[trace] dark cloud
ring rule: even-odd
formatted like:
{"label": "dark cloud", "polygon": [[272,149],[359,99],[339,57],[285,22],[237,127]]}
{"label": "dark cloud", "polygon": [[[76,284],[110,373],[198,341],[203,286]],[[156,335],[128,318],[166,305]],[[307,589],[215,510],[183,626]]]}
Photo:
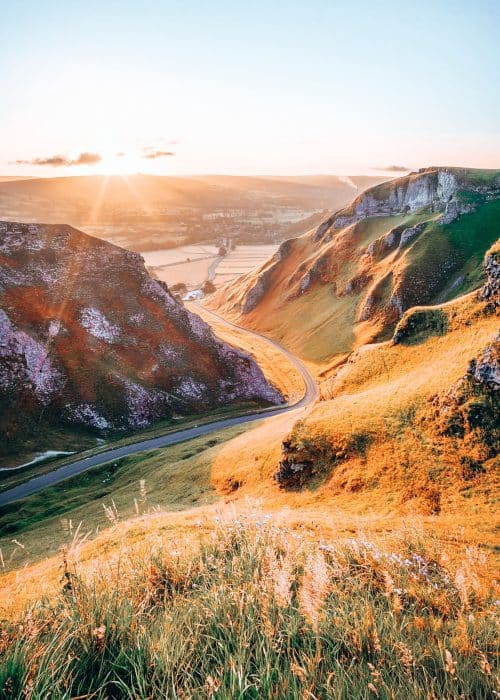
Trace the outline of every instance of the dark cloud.
{"label": "dark cloud", "polygon": [[35,158],[31,160],[18,160],[14,162],[17,164],[25,164],[42,166],[61,167],[66,166],[91,165],[99,162],[103,159],[98,153],[83,152],[75,159],[71,159],[63,155],[56,155],[44,158]]}
{"label": "dark cloud", "polygon": [[157,150],[153,150],[145,149],[145,153],[144,153],[143,157],[147,159],[153,159],[165,157],[175,156],[175,152],[169,151]]}
{"label": "dark cloud", "polygon": [[390,165],[379,169],[389,172],[407,172],[411,170],[411,168],[405,166],[399,165]]}

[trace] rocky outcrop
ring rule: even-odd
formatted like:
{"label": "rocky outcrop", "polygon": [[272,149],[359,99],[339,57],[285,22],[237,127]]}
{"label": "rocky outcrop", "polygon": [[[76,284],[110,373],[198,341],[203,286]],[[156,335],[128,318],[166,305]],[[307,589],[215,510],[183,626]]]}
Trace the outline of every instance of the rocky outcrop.
{"label": "rocky outcrop", "polygon": [[289,239],[281,244],[278,250],[274,255],[259,273],[254,283],[246,292],[241,304],[241,314],[249,314],[258,304],[265,294],[275,271],[283,260],[288,256],[291,250],[293,239]]}
{"label": "rocky outcrop", "polygon": [[373,439],[370,434],[363,432],[354,432],[348,435],[321,435],[310,437],[302,434],[303,426],[299,421],[294,428],[291,435],[282,444],[282,457],[274,477],[275,481],[284,489],[291,490],[301,489],[315,479],[328,477],[335,467],[346,460],[356,457],[364,460],[368,449]]}
{"label": "rocky outcrop", "polygon": [[[344,228],[369,217],[392,216],[398,214],[415,212],[426,208],[433,212],[443,212],[439,223],[447,224],[475,208],[472,202],[461,199],[459,195],[462,189],[482,195],[486,200],[500,196],[500,179],[489,185],[481,185],[469,176],[472,171],[450,168],[425,168],[417,172],[390,182],[373,187],[357,197],[351,205],[335,213],[319,226],[314,233],[314,240],[326,240],[332,230]],[[387,241],[389,248],[392,242]],[[407,236],[411,235],[409,229]],[[404,245],[405,241],[399,245]]]}
{"label": "rocky outcrop", "polygon": [[500,389],[500,332],[494,341],[484,349],[482,353],[476,358],[472,359],[468,367],[467,376],[479,385],[483,385],[487,391],[498,392]]}
{"label": "rocky outcrop", "polygon": [[425,207],[429,207],[434,211],[444,210],[459,186],[456,176],[448,170],[441,169],[434,171],[416,174],[373,188],[360,196],[348,207],[335,216],[332,224],[335,229],[346,227],[364,218],[376,216],[389,216],[399,213],[407,213],[416,211]]}
{"label": "rocky outcrop", "polygon": [[51,226],[2,222],[0,226],[0,430],[12,438],[21,429],[27,414],[41,416],[53,423],[69,423],[101,431],[136,429],[173,414],[187,414],[238,401],[283,402],[279,392],[267,383],[261,371],[251,357],[216,338],[209,326],[175,299],[166,286],[150,278],[140,256],[84,234],[68,226]]}
{"label": "rocky outcrop", "polygon": [[487,278],[485,285],[479,290],[479,298],[490,302],[497,311],[500,307],[500,241],[498,241],[488,252],[485,257],[484,267]]}
{"label": "rocky outcrop", "polygon": [[454,441],[454,445],[461,453],[461,461],[464,478],[470,479],[485,470],[485,462],[498,455],[500,448],[500,334],[477,355],[470,361],[465,375],[447,391],[432,398],[431,402],[434,412],[434,425],[439,434]]}

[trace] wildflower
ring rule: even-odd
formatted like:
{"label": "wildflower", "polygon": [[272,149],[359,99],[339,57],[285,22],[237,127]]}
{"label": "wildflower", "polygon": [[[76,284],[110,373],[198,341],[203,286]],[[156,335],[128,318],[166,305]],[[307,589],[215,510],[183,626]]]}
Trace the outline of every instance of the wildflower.
{"label": "wildflower", "polygon": [[275,600],[281,608],[289,605],[291,601],[291,591],[293,580],[292,566],[288,557],[284,557],[279,561],[273,549],[269,548],[267,552],[266,563],[266,574],[272,585]]}
{"label": "wildflower", "polygon": [[477,652],[479,657],[479,665],[484,675],[490,676],[491,674],[491,667],[486,656],[482,651],[478,650]]}
{"label": "wildflower", "polygon": [[403,609],[403,605],[399,592],[395,592],[395,593],[392,600],[394,615],[399,615]]}
{"label": "wildflower", "polygon": [[118,522],[118,511],[113,500],[111,506],[107,506],[103,502],[103,507],[106,517],[112,525],[116,525]]}
{"label": "wildflower", "polygon": [[395,646],[400,653],[400,660],[406,672],[408,673],[414,664],[414,660],[413,655],[410,649],[407,645],[401,642]]}
{"label": "wildflower", "polygon": [[304,668],[295,662],[290,663],[290,669],[294,676],[298,678],[303,682],[306,678],[306,672]]}
{"label": "wildflower", "polygon": [[300,610],[314,629],[317,629],[321,609],[328,592],[329,586],[329,576],[326,562],[322,553],[319,551],[314,555],[309,555],[306,560],[305,571],[301,584],[299,595]]}
{"label": "wildflower", "polygon": [[96,650],[100,651],[104,648],[105,644],[106,630],[106,625],[102,625],[92,630],[92,635],[94,642],[94,646]]}
{"label": "wildflower", "polygon": [[456,572],[455,579],[455,585],[458,591],[462,605],[465,609],[468,605],[469,601],[466,582],[466,577],[464,572],[461,568]]}
{"label": "wildflower", "polygon": [[106,626],[104,625],[99,626],[101,627],[96,628],[92,631],[92,635],[96,640],[101,641],[105,638],[106,630]]}
{"label": "wildflower", "polygon": [[220,686],[220,681],[215,679],[209,674],[205,680],[204,689],[206,693],[209,697],[215,694],[218,690]]}
{"label": "wildflower", "polygon": [[382,572],[382,576],[384,581],[384,585],[385,595],[388,597],[394,592],[395,588],[394,586],[394,582],[388,571],[385,570]]}
{"label": "wildflower", "polygon": [[445,668],[446,672],[450,674],[450,676],[455,677],[456,673],[456,669],[457,663],[454,659],[450,651],[447,648],[445,651]]}
{"label": "wildflower", "polygon": [[[380,639],[378,633],[371,608],[367,604],[366,609],[365,624],[366,636],[368,640],[369,649],[373,653],[381,653],[381,648]],[[371,667],[371,664],[368,665]]]}
{"label": "wildflower", "polygon": [[380,672],[372,663],[368,663],[368,666],[370,670],[370,673],[374,681],[375,682],[376,682],[380,681],[381,677],[381,673]]}

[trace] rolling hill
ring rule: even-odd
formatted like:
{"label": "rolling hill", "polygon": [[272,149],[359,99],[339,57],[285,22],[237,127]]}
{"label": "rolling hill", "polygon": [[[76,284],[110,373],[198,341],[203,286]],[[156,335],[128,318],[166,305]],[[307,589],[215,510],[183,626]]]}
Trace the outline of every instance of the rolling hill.
{"label": "rolling hill", "polygon": [[360,176],[351,178],[334,176],[296,177],[219,176],[215,175],[181,177],[141,175],[124,176],[82,176],[0,181],[0,220],[54,223],[67,223],[108,241],[136,251],[169,248],[183,243],[216,242],[228,237],[244,243],[278,241],[302,233],[319,222],[329,208],[344,206],[360,191],[385,178]]}
{"label": "rolling hill", "polygon": [[271,335],[304,358],[320,365],[326,370],[345,358],[353,349],[365,343],[390,338],[396,325],[406,310],[416,305],[445,302],[480,286],[483,280],[482,257],[498,236],[498,220],[500,216],[500,172],[438,167],[424,169],[404,177],[370,188],[307,234],[284,242],[274,257],[257,270],[228,285],[212,298],[211,305],[232,320]]}
{"label": "rolling hill", "polygon": [[266,201],[275,204],[295,206],[307,209],[320,209],[342,206],[351,200],[355,193],[388,178],[373,176],[317,176],[271,177],[207,175],[181,177],[145,175],[138,174],[127,176],[79,176],[48,178],[0,178],[0,218],[11,218],[7,215],[12,209],[20,221],[40,219],[48,223],[61,223],[61,212],[67,212],[69,216],[66,222],[72,224],[88,222],[97,202],[105,195],[97,220],[108,221],[119,216],[118,208],[125,210],[133,206],[147,213],[162,207],[239,208],[262,206]]}

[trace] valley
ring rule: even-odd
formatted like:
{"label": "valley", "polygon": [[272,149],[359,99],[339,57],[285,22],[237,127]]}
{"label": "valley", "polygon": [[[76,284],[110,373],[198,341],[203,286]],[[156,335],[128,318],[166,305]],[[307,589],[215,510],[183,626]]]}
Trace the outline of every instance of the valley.
{"label": "valley", "polygon": [[500,700],[500,91],[500,4],[499,0],[254,2],[25,0],[0,7],[0,700]]}
{"label": "valley", "polygon": [[[496,225],[500,186],[499,173],[428,169],[370,190],[301,237],[283,242],[259,268],[245,272],[246,254],[234,266],[234,277],[202,301],[178,302],[163,281],[151,278],[140,257],[69,228],[3,223],[3,286],[6,339],[0,347],[8,362],[1,379],[12,383],[24,371],[23,388],[33,396],[16,409],[20,417],[39,416],[37,402],[58,401],[56,374],[96,361],[101,383],[116,382],[116,366],[146,392],[158,387],[154,367],[160,358],[160,341],[199,344],[181,368],[209,388],[222,354],[225,372],[234,373],[234,388],[217,380],[209,401],[188,382],[184,409],[144,415],[142,425],[119,423],[136,410],[129,402],[119,410],[105,400],[81,415],[83,433],[95,443],[80,442],[77,453],[3,474],[0,495],[0,610],[7,619],[15,619],[40,599],[57,600],[62,585],[107,594],[101,578],[115,577],[125,561],[117,601],[135,600],[138,584],[156,593],[159,580],[137,584],[144,571],[156,572],[157,561],[168,562],[168,574],[177,582],[195,566],[205,582],[184,591],[196,609],[198,590],[222,616],[213,597],[212,563],[247,568],[277,606],[282,584],[269,582],[300,560],[305,572],[286,575],[299,592],[292,609],[306,620],[302,640],[317,627],[332,635],[332,624],[303,598],[308,567],[319,567],[312,586],[324,577],[329,591],[320,606],[347,605],[343,628],[352,631],[352,651],[361,649],[397,610],[412,631],[402,633],[398,622],[389,630],[393,644],[407,644],[424,659],[415,605],[430,605],[429,624],[443,625],[447,609],[475,610],[474,632],[489,640],[496,571],[500,366],[498,324],[500,265]],[[39,364],[27,350],[59,337],[62,327],[85,343],[85,354],[65,356],[62,346],[48,344]],[[214,249],[171,250],[171,266],[163,252],[152,251],[148,267],[153,274],[178,266],[186,250],[206,264]],[[121,344],[137,301],[150,315],[135,326],[131,346],[153,355],[146,363]],[[462,688],[488,683],[448,639],[461,668]],[[373,621],[358,641],[348,619],[360,598]],[[59,308],[56,286],[49,291],[47,280],[63,279],[76,267],[78,273]],[[51,335],[52,322],[34,301],[49,293],[62,325]],[[58,450],[77,439],[64,423],[46,424],[49,438],[59,431]],[[100,276],[80,263],[80,248],[106,262]],[[225,581],[241,595],[248,585],[235,568]],[[461,611],[444,622],[443,635],[459,634]],[[115,423],[114,429],[84,423],[95,414]],[[266,620],[254,623],[253,632],[267,639]],[[367,682],[348,672],[345,687]],[[167,397],[176,385],[167,374],[163,380]],[[430,653],[437,659],[443,642],[440,635]],[[75,388],[89,397],[87,379]],[[171,610],[176,611],[181,597],[173,592]],[[283,608],[276,607],[277,625],[282,625]],[[33,444],[41,445],[40,432],[33,430]],[[109,610],[109,604],[99,597],[98,609]],[[82,315],[82,303],[98,312]],[[73,265],[65,262],[69,241]]]}
{"label": "valley", "polygon": [[[286,374],[294,371],[302,379],[303,389],[299,390],[297,399],[280,408],[265,408],[253,413],[248,411],[244,414],[177,430],[170,429],[168,434],[137,441],[118,447],[112,447],[100,450],[97,454],[70,461],[62,467],[52,463],[52,470],[30,479],[14,487],[0,492],[0,508],[5,506],[90,469],[127,456],[191,440],[226,428],[256,421],[268,416],[280,415],[285,412],[298,411],[308,408],[316,399],[318,395],[316,382],[304,365],[297,358],[273,341],[267,340],[260,335],[247,331],[243,331],[244,335],[263,340],[284,356],[286,362],[293,367],[287,367]],[[213,314],[220,325],[222,320]],[[283,364],[283,358],[278,358],[277,362]],[[237,326],[232,328],[238,330]]]}

